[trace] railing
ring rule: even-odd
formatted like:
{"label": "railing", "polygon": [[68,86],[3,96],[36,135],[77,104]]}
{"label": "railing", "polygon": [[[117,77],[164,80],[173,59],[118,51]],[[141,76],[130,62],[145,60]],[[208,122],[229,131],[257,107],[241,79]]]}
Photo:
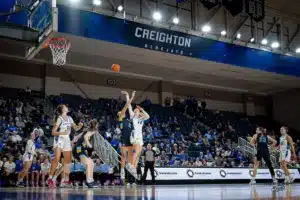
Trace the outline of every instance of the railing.
{"label": "railing", "polygon": [[[108,141],[104,139],[102,135],[98,133],[94,137],[94,150],[99,158],[105,163],[113,166],[114,167],[120,168],[120,163],[121,157],[118,153]],[[137,176],[136,170],[131,169],[127,164],[126,167],[126,168],[129,173],[137,179],[140,180],[140,177]]]}
{"label": "railing", "polygon": [[102,135],[98,133],[94,137],[94,149],[96,153],[103,162],[105,163],[113,166],[119,168],[120,159],[121,157],[108,141],[104,139]]}
{"label": "railing", "polygon": [[[246,140],[240,137],[238,139],[238,146],[240,151],[244,154],[250,155],[250,156],[254,157],[256,153],[256,149]],[[270,158],[273,165],[273,167],[279,166],[278,165],[278,159],[277,161],[278,156],[277,156],[275,151],[275,154],[269,145],[270,154]],[[262,163],[265,167],[265,163],[263,159]]]}

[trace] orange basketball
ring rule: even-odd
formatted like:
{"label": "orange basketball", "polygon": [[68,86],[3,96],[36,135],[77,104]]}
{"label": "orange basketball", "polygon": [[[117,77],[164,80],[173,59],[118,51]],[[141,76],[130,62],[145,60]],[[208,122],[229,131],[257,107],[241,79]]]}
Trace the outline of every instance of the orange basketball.
{"label": "orange basketball", "polygon": [[48,48],[48,42],[44,42],[46,43],[43,45],[43,48]]}
{"label": "orange basketball", "polygon": [[111,67],[112,71],[116,72],[120,72],[120,65],[118,64],[113,64]]}

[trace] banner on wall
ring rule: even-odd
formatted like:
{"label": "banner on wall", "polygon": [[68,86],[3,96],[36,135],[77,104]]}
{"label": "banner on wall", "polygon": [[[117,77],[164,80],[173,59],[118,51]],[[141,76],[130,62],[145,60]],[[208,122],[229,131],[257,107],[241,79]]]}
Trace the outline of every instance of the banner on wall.
{"label": "banner on wall", "polygon": [[[249,180],[253,178],[253,169],[237,168],[156,168],[154,173],[157,180]],[[266,179],[271,179],[271,175],[268,169],[258,169],[256,178],[261,180]],[[284,172],[280,169],[275,169],[276,176],[279,180],[284,178]],[[298,169],[291,169],[290,172],[296,179],[300,179],[300,175]],[[149,170],[147,177],[147,180],[151,180],[151,175]]]}
{"label": "banner on wall", "polygon": [[203,5],[203,6],[209,10],[213,8],[219,4],[219,1],[217,0],[200,0],[200,1]]}
{"label": "banner on wall", "polygon": [[235,16],[239,14],[243,11],[243,1],[239,0],[223,0],[222,3],[223,6],[230,12],[232,16]]}
{"label": "banner on wall", "polygon": [[[290,56],[286,56],[274,53],[223,42],[217,41],[211,39],[189,34],[182,32],[134,22],[107,16],[64,6],[58,4],[59,14],[59,32],[103,41],[156,51],[176,55],[180,55],[210,61],[255,69],[300,77],[300,59]],[[254,9],[248,9],[248,11],[254,13],[253,17],[258,20],[264,16],[264,8],[259,6],[262,1],[254,0],[246,0],[249,5],[254,3]],[[70,26],[70,19],[76,20],[76,26]],[[217,1],[208,0],[204,2],[213,2],[213,6]]]}
{"label": "banner on wall", "polygon": [[263,0],[246,0],[245,2],[246,8],[246,12],[254,21],[258,22],[263,20],[265,16],[265,1]]}

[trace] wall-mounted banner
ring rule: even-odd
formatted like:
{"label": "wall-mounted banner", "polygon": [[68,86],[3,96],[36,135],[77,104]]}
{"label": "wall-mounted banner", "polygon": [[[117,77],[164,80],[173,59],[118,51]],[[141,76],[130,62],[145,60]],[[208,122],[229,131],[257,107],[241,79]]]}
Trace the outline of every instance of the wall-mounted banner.
{"label": "wall-mounted banner", "polygon": [[203,5],[205,7],[209,10],[213,8],[219,4],[219,0],[200,0],[200,1]]}
{"label": "wall-mounted banner", "polygon": [[262,21],[264,19],[265,15],[265,1],[263,0],[246,0],[245,2],[246,8],[246,12],[251,18],[257,22]]}
{"label": "wall-mounted banner", "polygon": [[[157,180],[231,180],[249,180],[253,178],[253,170],[245,168],[156,168],[154,173]],[[268,169],[258,169],[256,179],[267,180],[272,178]],[[276,177],[278,179],[284,179],[284,172],[280,169],[275,169]],[[296,179],[300,179],[300,175],[298,169],[291,169],[290,171],[292,175]],[[151,180],[151,176],[150,171],[148,171],[147,180]]]}
{"label": "wall-mounted banner", "polygon": [[110,42],[146,49],[171,54],[191,57],[199,59],[255,69],[300,77],[300,59],[295,57],[287,56],[250,48],[196,36],[153,26],[133,22],[106,16],[91,12],[67,7],[59,4],[59,32]]}
{"label": "wall-mounted banner", "polygon": [[222,5],[230,12],[232,16],[235,16],[239,14],[243,11],[243,1],[241,0],[222,0]]}

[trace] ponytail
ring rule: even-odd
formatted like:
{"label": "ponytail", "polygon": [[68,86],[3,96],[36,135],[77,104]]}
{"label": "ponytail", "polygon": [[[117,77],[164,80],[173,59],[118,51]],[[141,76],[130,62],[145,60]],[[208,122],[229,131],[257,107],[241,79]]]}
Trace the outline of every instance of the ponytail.
{"label": "ponytail", "polygon": [[59,106],[55,109],[54,114],[54,120],[53,125],[54,123],[54,126],[57,121],[59,117],[62,113],[62,110],[65,105],[63,104],[59,104],[61,105],[57,105]]}

